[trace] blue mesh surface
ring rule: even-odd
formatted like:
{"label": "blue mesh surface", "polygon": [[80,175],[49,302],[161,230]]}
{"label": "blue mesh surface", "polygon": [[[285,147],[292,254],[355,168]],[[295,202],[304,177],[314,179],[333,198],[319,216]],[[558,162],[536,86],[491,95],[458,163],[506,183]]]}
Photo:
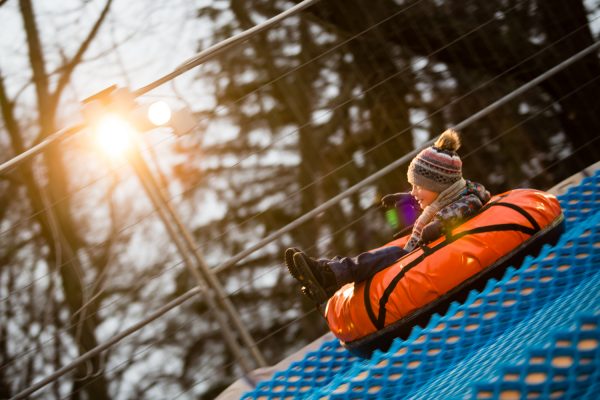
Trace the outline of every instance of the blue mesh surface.
{"label": "blue mesh surface", "polygon": [[537,257],[528,257],[518,269],[510,268],[500,281],[491,280],[481,292],[472,292],[463,304],[453,303],[444,316],[435,315],[424,329],[416,327],[408,339],[395,341],[388,352],[375,352],[369,360],[356,358],[340,346],[337,340],[324,343],[318,351],[308,353],[303,360],[292,364],[287,370],[276,373],[271,380],[259,383],[254,391],[244,394],[244,399],[295,398],[369,399],[400,398],[414,399],[547,398],[599,399],[600,392],[600,173],[596,173],[559,197],[567,223],[567,230],[555,246],[545,246]]}

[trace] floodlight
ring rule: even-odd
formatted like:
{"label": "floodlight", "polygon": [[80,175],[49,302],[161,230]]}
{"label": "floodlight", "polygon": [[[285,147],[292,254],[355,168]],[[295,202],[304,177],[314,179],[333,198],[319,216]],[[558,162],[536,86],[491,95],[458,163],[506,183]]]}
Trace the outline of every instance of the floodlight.
{"label": "floodlight", "polygon": [[166,102],[162,101],[158,101],[149,105],[147,112],[147,118],[153,125],[158,126],[164,125],[168,123],[171,119],[172,114],[170,106]]}

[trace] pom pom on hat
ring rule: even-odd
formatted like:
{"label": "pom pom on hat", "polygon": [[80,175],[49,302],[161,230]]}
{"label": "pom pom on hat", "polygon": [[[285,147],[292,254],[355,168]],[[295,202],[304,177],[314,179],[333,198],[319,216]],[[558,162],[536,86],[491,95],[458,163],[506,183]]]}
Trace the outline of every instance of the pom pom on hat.
{"label": "pom pom on hat", "polygon": [[456,153],[459,148],[461,144],[458,132],[452,129],[447,129],[449,130],[444,131],[436,141],[433,147],[434,147],[440,150],[444,150],[450,152]]}
{"label": "pom pom on hat", "polygon": [[420,186],[428,190],[440,193],[457,181],[462,178],[462,161],[456,152],[459,148],[461,143],[458,132],[448,129],[442,133],[433,145],[421,151],[410,163],[407,174],[408,180],[412,185]]}

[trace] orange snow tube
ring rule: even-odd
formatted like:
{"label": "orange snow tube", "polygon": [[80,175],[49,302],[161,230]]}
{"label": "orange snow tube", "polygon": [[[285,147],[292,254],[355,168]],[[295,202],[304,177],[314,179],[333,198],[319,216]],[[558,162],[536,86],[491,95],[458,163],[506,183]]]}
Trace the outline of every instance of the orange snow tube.
{"label": "orange snow tube", "polygon": [[[555,243],[564,229],[564,220],[558,200],[552,194],[530,189],[517,189],[493,197],[478,214],[453,230],[445,236],[404,256],[394,264],[379,272],[366,281],[346,285],[338,290],[328,301],[325,311],[325,317],[331,330],[350,351],[360,356],[369,356],[374,349],[386,350],[395,337],[407,338],[414,325],[425,325],[433,313],[444,313],[452,301],[463,301],[471,290],[483,288],[490,277],[500,278],[507,267],[511,265],[518,266],[525,256],[536,253],[545,243]],[[403,237],[384,246],[403,246],[409,237]]]}

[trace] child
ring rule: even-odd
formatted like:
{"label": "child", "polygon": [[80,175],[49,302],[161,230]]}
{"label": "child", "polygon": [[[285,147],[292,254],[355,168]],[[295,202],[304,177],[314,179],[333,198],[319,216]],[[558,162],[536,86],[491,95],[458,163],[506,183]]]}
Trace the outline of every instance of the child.
{"label": "child", "polygon": [[324,302],[345,284],[365,280],[384,268],[390,266],[403,256],[423,244],[427,244],[441,236],[477,213],[482,206],[490,199],[490,193],[480,184],[463,179],[462,174],[462,162],[456,152],[460,146],[460,140],[457,132],[450,129],[442,133],[434,145],[423,150],[412,160],[408,168],[407,178],[412,187],[411,192],[386,195],[382,199],[383,206],[398,206],[412,200],[417,202],[422,211],[414,224],[409,239],[404,247],[391,246],[363,253],[355,257],[336,257],[332,259],[313,259],[297,248],[288,248],[285,253],[285,262],[291,275],[304,285],[303,292],[318,303]]}

